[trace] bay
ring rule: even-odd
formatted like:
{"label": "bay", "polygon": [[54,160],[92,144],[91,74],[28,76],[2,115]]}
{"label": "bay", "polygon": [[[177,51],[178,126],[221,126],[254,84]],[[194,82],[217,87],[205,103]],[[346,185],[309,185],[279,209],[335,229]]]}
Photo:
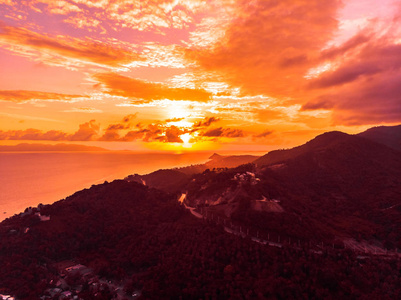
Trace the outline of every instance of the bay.
{"label": "bay", "polygon": [[0,153],[0,221],[22,211],[27,207],[36,206],[40,203],[49,204],[66,197],[81,189],[88,188],[92,185],[123,178],[133,173],[144,174],[160,169],[186,166],[192,164],[204,163],[210,155],[209,153],[166,154],[152,153],[119,152],[16,152],[12,153]]}

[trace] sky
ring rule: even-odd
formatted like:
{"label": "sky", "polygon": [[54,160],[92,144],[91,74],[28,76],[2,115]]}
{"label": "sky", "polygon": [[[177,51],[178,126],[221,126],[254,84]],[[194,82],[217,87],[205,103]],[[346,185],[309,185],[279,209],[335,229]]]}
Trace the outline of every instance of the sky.
{"label": "sky", "polygon": [[25,142],[46,143],[71,143],[100,146],[109,149],[125,149],[141,151],[267,151],[299,145],[325,131],[338,130],[352,134],[374,126],[401,124],[401,1],[387,0],[171,0],[0,0],[0,145],[11,145]]}

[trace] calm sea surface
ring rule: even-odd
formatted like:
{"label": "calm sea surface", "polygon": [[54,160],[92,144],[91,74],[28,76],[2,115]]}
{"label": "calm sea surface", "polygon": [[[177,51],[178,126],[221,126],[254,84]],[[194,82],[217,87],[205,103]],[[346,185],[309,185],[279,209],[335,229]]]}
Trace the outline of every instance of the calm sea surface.
{"label": "calm sea surface", "polygon": [[39,153],[0,153],[0,221],[22,211],[28,206],[36,206],[40,203],[48,204],[64,198],[83,188],[87,188],[94,184],[102,183],[107,180],[121,179],[130,174],[145,174],[161,168],[170,168],[205,162],[210,154],[206,153],[182,154],[141,154],[125,152],[91,152],[77,153],[73,152],[47,153],[41,152]]}

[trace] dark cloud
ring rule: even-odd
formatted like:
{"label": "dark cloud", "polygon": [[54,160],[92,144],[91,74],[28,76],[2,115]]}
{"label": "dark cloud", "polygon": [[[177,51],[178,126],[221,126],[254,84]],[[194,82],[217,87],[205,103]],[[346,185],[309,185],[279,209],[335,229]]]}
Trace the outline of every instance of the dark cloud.
{"label": "dark cloud", "polygon": [[310,87],[315,88],[324,88],[341,85],[352,82],[359,79],[363,76],[373,75],[381,71],[381,67],[374,63],[369,64],[365,62],[363,63],[358,63],[345,66],[340,68],[334,72],[327,74],[325,74],[318,79],[314,80],[310,85]]}
{"label": "dark cloud", "polygon": [[215,117],[205,117],[205,118],[197,123],[196,123],[192,126],[195,128],[208,127],[213,123],[220,121],[220,119]]}
{"label": "dark cloud", "polygon": [[166,142],[175,143],[183,143],[182,139],[179,136],[184,133],[184,131],[175,126],[170,126],[172,127],[167,128],[165,133],[166,135]]}
{"label": "dark cloud", "polygon": [[267,130],[259,134],[255,135],[253,136],[257,138],[262,138],[272,135],[274,131],[270,130]]}
{"label": "dark cloud", "polygon": [[320,77],[313,80],[310,85],[310,89],[318,89],[318,95],[307,102],[302,106],[302,110],[328,109],[332,111],[332,124],[337,125],[367,125],[385,123],[396,123],[401,122],[401,45],[395,44],[390,31],[380,37],[375,36],[373,32],[369,34],[365,29],[364,35],[358,34],[343,46],[327,50],[326,55],[340,60],[341,64],[337,68],[323,73]]}
{"label": "dark cloud", "polygon": [[121,138],[121,141],[127,141],[142,140],[144,137],[149,131],[148,129],[142,129],[140,130],[136,130],[127,132],[125,136]]}
{"label": "dark cloud", "polygon": [[131,114],[124,117],[122,121],[124,123],[128,123],[130,122],[137,117],[137,113],[133,114]]}
{"label": "dark cloud", "polygon": [[339,46],[332,47],[323,51],[322,54],[322,59],[332,59],[341,56],[350,51],[355,49],[355,48],[365,44],[373,37],[367,35],[367,33],[361,32],[351,38],[343,44]]}
{"label": "dark cloud", "polygon": [[243,137],[245,136],[243,131],[239,129],[224,128],[220,127],[219,128],[215,128],[207,131],[202,134],[201,135],[201,136],[208,137],[231,137],[229,138]]}

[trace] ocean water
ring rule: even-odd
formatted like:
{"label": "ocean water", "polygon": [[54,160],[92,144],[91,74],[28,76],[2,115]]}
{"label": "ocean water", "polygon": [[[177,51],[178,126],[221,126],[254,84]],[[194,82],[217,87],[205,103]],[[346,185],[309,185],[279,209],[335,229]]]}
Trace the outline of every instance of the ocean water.
{"label": "ocean water", "polygon": [[129,152],[61,152],[53,153],[45,152],[15,153],[0,153],[0,221],[15,214],[23,211],[26,207],[52,203],[68,196],[79,190],[90,187],[92,185],[123,178],[133,173],[144,174],[149,173],[157,169],[177,167],[206,162],[211,153],[173,154],[141,154]]}

